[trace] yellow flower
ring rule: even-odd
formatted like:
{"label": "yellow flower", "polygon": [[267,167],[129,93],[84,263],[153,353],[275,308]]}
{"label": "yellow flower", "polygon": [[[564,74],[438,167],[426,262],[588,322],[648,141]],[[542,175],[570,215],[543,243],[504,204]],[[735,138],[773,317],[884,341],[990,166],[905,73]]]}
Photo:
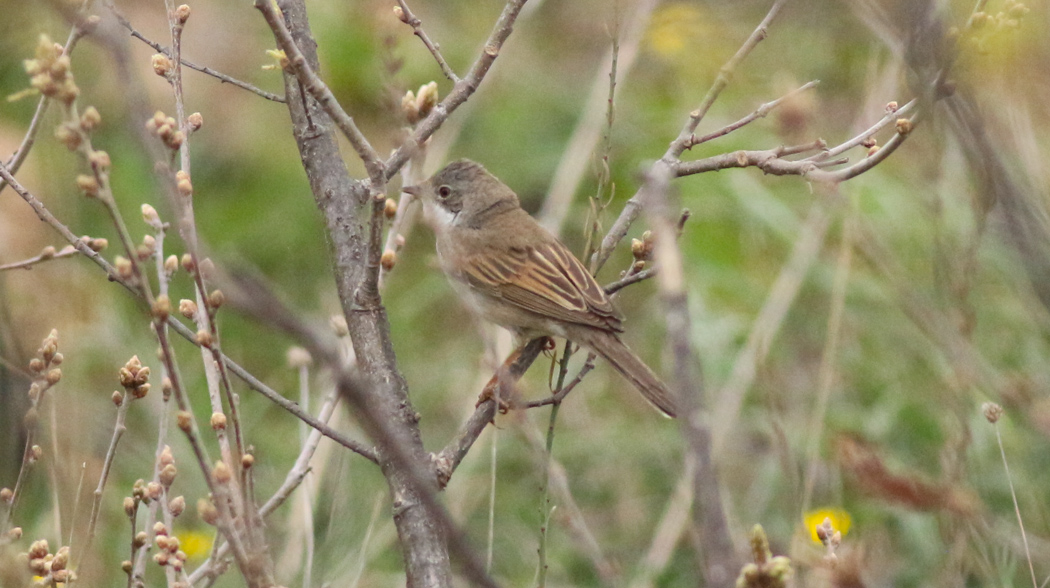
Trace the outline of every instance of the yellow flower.
{"label": "yellow flower", "polygon": [[646,35],[649,47],[656,53],[662,57],[668,59],[679,56],[696,43],[696,39],[702,39],[706,28],[701,11],[696,7],[690,4],[680,3],[673,3],[658,9],[652,18]]}
{"label": "yellow flower", "polygon": [[195,530],[182,533],[178,536],[181,550],[185,552],[189,559],[203,558],[208,556],[212,548],[214,533],[209,533],[205,531]]}
{"label": "yellow flower", "polygon": [[830,519],[833,529],[845,536],[849,530],[851,525],[851,518],[848,512],[842,509],[836,508],[820,508],[808,512],[803,515],[804,525],[808,531],[813,541],[820,544],[821,542],[817,534],[816,528],[823,523],[825,519]]}

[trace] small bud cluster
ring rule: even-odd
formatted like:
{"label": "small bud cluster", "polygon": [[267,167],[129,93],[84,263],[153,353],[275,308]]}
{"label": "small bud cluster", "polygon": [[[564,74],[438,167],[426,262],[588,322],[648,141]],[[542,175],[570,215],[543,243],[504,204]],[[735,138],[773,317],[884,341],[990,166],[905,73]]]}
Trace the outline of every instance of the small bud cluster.
{"label": "small bud cluster", "polygon": [[768,540],[761,525],[755,525],[751,534],[751,544],[753,563],[748,563],[743,566],[736,582],[737,588],[765,587],[770,588],[786,588],[793,574],[790,559],[784,556],[773,556],[770,550]]}
{"label": "small bud cluster", "polygon": [[629,273],[636,273],[644,269],[646,263],[652,259],[653,252],[655,245],[655,239],[651,231],[645,231],[640,239],[632,239],[631,246],[632,255],[634,260]]}
{"label": "small bud cluster", "polygon": [[991,402],[987,402],[982,405],[982,412],[988,422],[994,424],[998,422],[1002,416],[1004,411],[1001,405]]}
{"label": "small bud cluster", "polygon": [[[33,376],[33,380],[29,388],[28,395],[30,402],[30,407],[24,415],[24,424],[28,430],[35,427],[39,419],[37,407],[46,391],[60,381],[62,377],[62,370],[58,367],[64,360],[64,355],[58,351],[58,338],[57,331],[53,329],[43,341],[35,356],[28,362],[28,367]],[[39,446],[33,445],[28,453],[29,463],[37,462],[43,454]],[[9,498],[5,498],[4,502],[10,502],[13,498],[13,494]],[[0,498],[7,494],[0,491]]]}
{"label": "small bud cluster", "polygon": [[131,358],[119,371],[119,380],[121,385],[135,398],[144,398],[148,393],[151,386],[148,381],[150,373],[150,368],[142,365],[137,355]]}
{"label": "small bud cluster", "polygon": [[1014,0],[1007,0],[1004,4],[1004,9],[994,15],[981,11],[973,13],[968,21],[967,26],[972,29],[989,29],[1018,28],[1021,20],[1031,11],[1025,4]]}
{"label": "small bud cluster", "polygon": [[73,571],[67,569],[69,564],[70,551],[68,546],[62,546],[55,554],[51,554],[46,540],[41,539],[32,543],[27,553],[25,554],[30,572],[37,576],[43,578],[41,585],[51,585],[59,582],[64,583],[74,581],[76,577]]}
{"label": "small bud cluster", "polygon": [[420,87],[417,94],[409,90],[402,99],[402,111],[409,124],[414,125],[429,115],[438,102],[439,93],[436,82],[433,81]]}
{"label": "small bud cluster", "polygon": [[1003,4],[1003,9],[995,14],[982,11],[976,11],[971,15],[962,31],[955,27],[948,30],[948,38],[952,40],[964,39],[977,53],[984,55],[991,53],[995,38],[1020,28],[1021,22],[1029,13],[1030,9],[1023,3],[1016,0],[1006,0]]}
{"label": "small bud cluster", "polygon": [[155,541],[158,551],[153,557],[154,562],[161,566],[171,566],[174,571],[178,572],[182,571],[188,555],[180,549],[180,542],[178,538],[174,536],[168,535],[166,529],[164,533],[157,533]]}
{"label": "small bud cluster", "polygon": [[31,78],[30,85],[46,97],[56,99],[68,106],[74,102],[79,94],[79,89],[75,83],[70,67],[71,63],[69,56],[65,54],[63,46],[55,43],[46,35],[40,35],[34,58],[23,61],[24,69]]}
{"label": "small bud cluster", "polygon": [[[162,140],[162,141],[169,149],[176,150],[180,148],[185,139],[184,133],[180,130],[177,122],[174,118],[166,116],[162,111],[157,111],[152,118],[148,119],[145,125],[148,132]],[[154,68],[157,72],[157,56],[167,59],[167,57],[160,54],[154,55]]]}

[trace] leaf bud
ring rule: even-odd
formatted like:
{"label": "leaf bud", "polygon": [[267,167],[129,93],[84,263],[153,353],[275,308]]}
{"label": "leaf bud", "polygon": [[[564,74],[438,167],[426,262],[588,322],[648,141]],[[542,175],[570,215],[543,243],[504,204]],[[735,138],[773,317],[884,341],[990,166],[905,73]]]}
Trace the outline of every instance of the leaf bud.
{"label": "leaf bud", "polygon": [[222,412],[216,412],[211,415],[210,421],[211,429],[218,431],[225,430],[227,423],[227,418]]}
{"label": "leaf bud", "polygon": [[194,301],[187,299],[182,299],[179,303],[179,313],[186,318],[191,319],[195,317],[198,309],[196,304]]}
{"label": "leaf bud", "polygon": [[166,55],[162,53],[157,53],[152,56],[151,63],[153,69],[156,75],[163,77],[167,77],[170,73],[174,66],[172,60]]}

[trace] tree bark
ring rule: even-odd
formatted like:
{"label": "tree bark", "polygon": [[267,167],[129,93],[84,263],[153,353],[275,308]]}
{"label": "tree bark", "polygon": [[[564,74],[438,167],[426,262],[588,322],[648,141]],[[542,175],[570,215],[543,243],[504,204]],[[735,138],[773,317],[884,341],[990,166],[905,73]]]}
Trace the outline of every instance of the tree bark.
{"label": "tree bark", "polygon": [[[366,181],[351,178],[340,153],[332,121],[312,98],[307,95],[294,76],[285,72],[287,104],[293,125],[293,132],[315,201],[324,216],[338,293],[370,404],[396,434],[394,439],[376,439],[380,466],[391,491],[394,518],[405,562],[408,587],[451,587],[451,573],[445,531],[423,506],[419,492],[437,492],[436,478],[432,488],[420,488],[397,461],[390,443],[397,443],[402,453],[419,472],[430,469],[430,459],[423,446],[418,427],[418,417],[409,400],[407,385],[398,368],[391,340],[388,319],[378,295],[356,296],[365,277],[368,261],[369,219],[373,209]],[[280,5],[287,24],[297,44],[315,71],[319,70],[315,41],[312,36],[303,0],[283,0]]]}

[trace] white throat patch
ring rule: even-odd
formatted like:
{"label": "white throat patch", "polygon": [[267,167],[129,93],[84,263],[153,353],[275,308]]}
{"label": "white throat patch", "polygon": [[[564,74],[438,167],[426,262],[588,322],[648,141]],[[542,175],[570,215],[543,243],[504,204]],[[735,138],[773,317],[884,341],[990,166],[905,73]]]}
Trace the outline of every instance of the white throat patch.
{"label": "white throat patch", "polygon": [[424,201],[424,216],[426,220],[435,232],[440,231],[449,226],[453,225],[457,219],[458,215],[430,200]]}

